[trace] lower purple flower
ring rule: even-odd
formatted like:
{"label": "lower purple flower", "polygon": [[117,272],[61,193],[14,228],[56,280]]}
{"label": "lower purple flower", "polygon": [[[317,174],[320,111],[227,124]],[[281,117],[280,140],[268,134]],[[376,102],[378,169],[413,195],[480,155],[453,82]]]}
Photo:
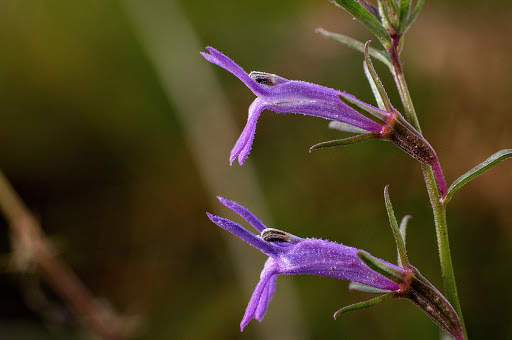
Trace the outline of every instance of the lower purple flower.
{"label": "lower purple flower", "polygon": [[[398,291],[402,288],[399,284],[372,270],[356,255],[361,250],[330,241],[312,238],[301,238],[280,230],[268,228],[247,209],[234,202],[218,197],[221,203],[241,216],[261,234],[255,235],[236,223],[224,218],[207,213],[208,217],[216,224],[269,256],[260,275],[260,280],[255,288],[240,325],[242,330],[254,317],[260,322],[264,315],[275,288],[276,275],[284,275],[307,274],[331,277],[361,283],[376,288],[389,291]],[[383,264],[405,275],[405,269],[381,260]]]}

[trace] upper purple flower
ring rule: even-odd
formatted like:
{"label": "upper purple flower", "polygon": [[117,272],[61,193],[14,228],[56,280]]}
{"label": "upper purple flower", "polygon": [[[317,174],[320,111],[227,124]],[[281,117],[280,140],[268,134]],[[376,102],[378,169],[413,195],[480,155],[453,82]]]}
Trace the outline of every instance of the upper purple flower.
{"label": "upper purple flower", "polygon": [[[304,239],[276,229],[268,228],[247,209],[234,202],[218,197],[221,203],[241,216],[261,234],[255,235],[238,224],[224,218],[207,213],[208,217],[216,224],[269,256],[260,275],[260,280],[255,288],[240,325],[242,331],[252,318],[256,318],[260,322],[264,315],[275,288],[275,282],[277,275],[311,274],[336,278],[360,283],[380,289],[392,291],[400,291],[400,285],[369,268],[358,256],[358,249],[325,240],[310,238]],[[382,260],[381,262],[405,275],[405,269]]]}
{"label": "upper purple flower", "polygon": [[[350,94],[308,82],[286,79],[276,75],[262,72],[252,72],[248,74],[238,65],[222,53],[211,47],[205,47],[210,53],[200,52],[205,59],[229,71],[241,80],[257,97],[249,107],[247,124],[232,150],[230,157],[230,165],[238,157],[239,164],[243,164],[249,153],[254,139],[257,121],[261,112],[266,109],[281,113],[298,113],[322,118],[342,123],[346,126],[355,127],[357,131],[373,138],[390,141],[404,151],[420,162],[432,166],[442,198],[446,195],[446,182],[438,159],[434,150],[418,131],[405,120],[398,111],[393,109],[389,112],[360,101]],[[342,101],[341,97],[360,108],[360,113]],[[354,128],[338,128],[349,132],[355,132]]]}
{"label": "upper purple flower", "polygon": [[[248,119],[246,126],[232,150],[230,158],[231,165],[237,156],[239,163],[243,164],[249,153],[253,142],[257,121],[261,112],[266,109],[281,113],[296,113],[319,117],[351,125],[371,133],[381,133],[383,125],[362,115],[342,102],[338,96],[342,94],[354,98],[349,94],[319,85],[302,81],[290,80],[271,74],[259,72],[246,73],[242,68],[229,58],[212,47],[205,47],[211,54],[200,52],[205,59],[227,70],[240,79],[257,97],[249,108]],[[380,111],[384,117],[390,116],[387,112],[374,108],[376,111]]]}

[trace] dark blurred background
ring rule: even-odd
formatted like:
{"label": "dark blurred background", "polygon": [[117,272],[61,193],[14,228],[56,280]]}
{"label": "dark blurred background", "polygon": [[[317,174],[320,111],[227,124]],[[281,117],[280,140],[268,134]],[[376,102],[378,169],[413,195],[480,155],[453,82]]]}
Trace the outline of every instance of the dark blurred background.
{"label": "dark blurred background", "polygon": [[[326,0],[277,1],[127,0],[109,1],[3,0],[0,4],[0,167],[39,221],[60,255],[93,293],[123,315],[136,317],[137,326],[133,339],[198,339],[255,338],[438,339],[438,328],[410,302],[398,300],[334,320],[331,315],[340,307],[368,298],[364,293],[348,292],[346,282],[314,276],[279,277],[275,296],[262,323],[253,322],[240,334],[239,323],[266,257],[212,224],[205,215],[206,211],[235,218],[213,198],[218,194],[245,205],[270,225],[304,237],[320,237],[360,248],[393,262],[396,254],[382,198],[383,187],[388,183],[397,216],[412,214],[407,237],[410,258],[428,279],[442,289],[432,216],[418,163],[389,143],[375,142],[308,153],[309,146],[339,136],[320,118],[262,113],[252,152],[243,167],[228,164],[229,152],[244,125],[253,94],[233,76],[202,59],[199,53],[208,44],[224,52],[246,69],[272,72],[287,78],[306,80],[352,93],[362,100],[374,102],[362,68],[362,55],[313,33],[317,26],[364,40],[372,37],[358,22]],[[406,74],[425,135],[437,152],[449,183],[499,149],[512,147],[512,37],[512,4],[507,1],[427,0],[423,11],[406,37],[403,56]],[[460,190],[448,207],[448,222],[461,303],[472,339],[512,339],[512,294],[507,287],[512,278],[512,212],[510,198],[512,187],[512,165],[505,162]],[[0,279],[0,339],[71,339],[88,337],[50,286],[39,279],[37,273],[20,275],[12,270],[7,222],[0,217],[2,273]],[[402,109],[390,78],[382,65],[377,67],[397,108]],[[42,308],[32,299],[34,290],[44,295],[52,307]]]}

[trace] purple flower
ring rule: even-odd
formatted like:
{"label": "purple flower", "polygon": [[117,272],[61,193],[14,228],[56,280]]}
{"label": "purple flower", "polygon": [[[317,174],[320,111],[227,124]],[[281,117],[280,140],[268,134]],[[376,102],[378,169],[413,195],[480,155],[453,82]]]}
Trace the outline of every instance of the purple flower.
{"label": "purple flower", "polygon": [[[252,72],[248,74],[232,60],[212,47],[205,47],[210,53],[201,52],[202,56],[208,61],[225,69],[240,79],[257,97],[250,106],[247,123],[231,152],[230,159],[231,165],[238,156],[239,164],[243,164],[251,149],[255,133],[257,121],[262,111],[266,109],[281,113],[296,113],[318,117],[342,123],[340,129],[345,131],[366,134],[364,139],[352,139],[352,142],[374,138],[390,141],[417,160],[432,167],[437,180],[442,198],[446,193],[446,184],[437,155],[433,149],[420,133],[413,128],[397,110],[385,111],[360,101],[350,94],[315,84],[302,81],[291,80],[272,74],[260,72]],[[345,103],[349,101],[352,107]]]}
{"label": "purple flower", "polygon": [[[341,93],[354,98],[349,94],[319,85],[297,80],[288,80],[276,75],[259,72],[248,74],[238,65],[222,53],[211,47],[206,47],[210,54],[200,52],[205,59],[227,70],[240,79],[257,97],[249,108],[248,120],[246,126],[232,150],[230,158],[231,165],[237,156],[239,163],[243,164],[249,153],[253,142],[257,121],[261,112],[266,109],[281,113],[297,113],[319,117],[347,124],[371,133],[381,133],[382,125],[362,115],[342,102],[339,97]],[[386,112],[375,108],[375,110],[380,111],[384,117],[390,115]]]}
{"label": "purple flower", "polygon": [[[400,291],[401,285],[372,270],[358,257],[358,249],[325,240],[310,238],[301,238],[280,230],[268,228],[247,209],[234,202],[218,197],[223,204],[241,216],[261,234],[255,235],[238,224],[224,218],[207,213],[208,217],[216,224],[269,256],[260,275],[260,280],[255,288],[240,325],[242,331],[251,319],[255,318],[260,322],[264,315],[275,288],[275,283],[277,275],[307,274],[331,277],[361,283],[379,289],[391,291]],[[377,260],[392,268],[401,275],[405,276],[406,271],[402,268],[382,260]]]}

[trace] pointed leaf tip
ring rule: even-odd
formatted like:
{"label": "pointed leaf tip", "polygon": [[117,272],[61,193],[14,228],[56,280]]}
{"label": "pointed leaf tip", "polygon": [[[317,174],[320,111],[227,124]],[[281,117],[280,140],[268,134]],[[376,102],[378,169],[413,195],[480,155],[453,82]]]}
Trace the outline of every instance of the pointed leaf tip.
{"label": "pointed leaf tip", "polygon": [[389,292],[389,293],[382,295],[366,301],[364,301],[347,306],[342,308],[335,312],[333,316],[335,320],[336,320],[338,316],[347,312],[349,312],[361,309],[369,308],[375,306],[388,300],[394,296],[394,292]]}
{"label": "pointed leaf tip", "polygon": [[368,134],[364,134],[350,137],[343,139],[333,140],[316,144],[310,147],[309,152],[320,149],[333,147],[342,146],[353,144],[377,138],[379,136],[375,133],[366,133]]}
{"label": "pointed leaf tip", "polygon": [[442,203],[447,204],[451,200],[454,193],[463,186],[468,183],[475,178],[491,168],[500,162],[511,157],[512,157],[512,149],[504,149],[497,152],[491,156],[481,163],[474,167],[458,178],[451,184],[445,197]]}

